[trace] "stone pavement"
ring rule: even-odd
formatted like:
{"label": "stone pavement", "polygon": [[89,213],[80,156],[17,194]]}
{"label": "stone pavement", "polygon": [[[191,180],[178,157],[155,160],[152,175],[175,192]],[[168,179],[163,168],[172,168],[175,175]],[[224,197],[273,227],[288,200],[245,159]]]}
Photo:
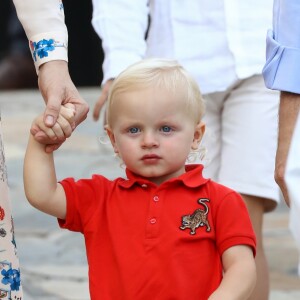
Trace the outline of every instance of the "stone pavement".
{"label": "stone pavement", "polygon": [[[44,107],[43,101],[37,89],[28,91],[0,92],[0,103],[8,173],[15,224],[16,237],[21,265],[24,293],[24,300],[89,300],[87,280],[87,265],[84,250],[84,242],[82,236],[65,230],[60,230],[55,219],[37,211],[30,206],[25,199],[22,182],[22,163],[30,126],[32,120]],[[93,122],[90,113],[88,118],[74,133],[71,139],[67,141],[55,155],[57,163],[58,179],[71,175],[77,178],[88,177],[93,173],[100,172],[111,178],[122,175],[123,171],[119,166],[119,162],[115,160],[110,145],[101,143],[98,139],[105,136],[100,123]],[[266,215],[264,226],[264,238],[270,269],[271,293],[270,300],[300,300],[300,280],[297,274],[298,253],[288,228],[288,209],[282,204],[273,212]],[[99,94],[99,88],[85,88],[80,90],[81,94],[92,107]]]}

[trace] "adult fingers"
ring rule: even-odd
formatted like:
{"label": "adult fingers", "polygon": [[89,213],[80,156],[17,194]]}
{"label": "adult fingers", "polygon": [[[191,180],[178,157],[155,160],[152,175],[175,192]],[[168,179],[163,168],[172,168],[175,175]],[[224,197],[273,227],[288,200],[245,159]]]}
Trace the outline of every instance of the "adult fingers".
{"label": "adult fingers", "polygon": [[285,177],[285,173],[284,168],[277,167],[275,170],[275,180],[278,185],[279,186],[282,193],[284,199],[288,207],[290,207],[290,202],[289,198],[288,191],[284,178]]}
{"label": "adult fingers", "polygon": [[93,114],[93,118],[96,122],[99,119],[102,108],[107,100],[109,91],[111,86],[113,82],[113,79],[109,79],[103,86],[102,91],[99,98],[98,99],[94,107]]}
{"label": "adult fingers", "polygon": [[47,127],[41,120],[39,123],[37,118],[33,123],[30,129],[31,134],[35,137],[35,139],[44,144],[46,144],[56,140],[57,138],[55,133],[52,129],[52,128]]}
{"label": "adult fingers", "polygon": [[61,105],[61,104],[63,100],[62,96],[58,94],[55,94],[55,91],[53,91],[54,94],[49,97],[47,101],[47,105],[45,110],[44,113],[44,122],[46,126],[51,127],[56,123],[59,113]]}
{"label": "adult fingers", "polygon": [[105,103],[107,99],[107,93],[104,92],[103,91],[95,104],[93,112],[93,117],[94,121],[100,120],[99,119],[100,113],[102,109],[102,108]]}
{"label": "adult fingers", "polygon": [[89,107],[85,100],[81,97],[74,85],[74,88],[71,88],[67,90],[67,98],[66,103],[68,103],[74,105],[75,109],[75,113],[74,117],[75,125],[77,126],[83,121],[86,119],[89,109]]}
{"label": "adult fingers", "polygon": [[66,83],[68,82],[69,74],[67,62],[63,61],[51,61],[44,64],[40,67],[39,72],[38,82],[40,91],[43,97],[46,104],[46,108],[44,112],[44,122],[46,126],[51,127],[55,124],[60,110],[61,105],[66,99]]}
{"label": "adult fingers", "polygon": [[52,144],[46,145],[45,150],[46,153],[51,153],[58,149],[62,144],[63,143],[58,143],[56,144]]}

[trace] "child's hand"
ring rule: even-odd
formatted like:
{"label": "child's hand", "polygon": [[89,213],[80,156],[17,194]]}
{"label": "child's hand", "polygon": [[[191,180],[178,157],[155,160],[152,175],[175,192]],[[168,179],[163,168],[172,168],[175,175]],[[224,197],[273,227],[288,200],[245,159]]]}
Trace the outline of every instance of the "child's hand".
{"label": "child's hand", "polygon": [[74,115],[75,117],[75,109],[74,105],[70,104],[62,105],[60,111],[57,121],[54,126],[50,128],[45,125],[43,118],[43,114],[39,115],[32,123],[31,132],[41,132],[35,135],[35,139],[39,142],[39,138],[45,139],[45,134],[50,139],[49,144],[52,142],[60,146],[66,139],[66,138],[70,137],[75,126]]}

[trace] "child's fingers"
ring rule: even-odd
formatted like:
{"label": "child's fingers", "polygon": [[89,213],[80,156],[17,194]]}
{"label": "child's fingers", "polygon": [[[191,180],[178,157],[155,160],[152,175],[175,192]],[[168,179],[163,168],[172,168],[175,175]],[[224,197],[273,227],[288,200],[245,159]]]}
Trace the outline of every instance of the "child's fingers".
{"label": "child's fingers", "polygon": [[30,130],[31,134],[35,137],[36,140],[44,144],[52,144],[54,143],[59,145],[63,143],[66,139],[66,138],[70,137],[75,126],[74,115],[75,117],[75,106],[72,104],[66,104],[65,106],[61,106],[60,113],[55,124],[51,128],[45,125],[43,115],[40,115],[34,119]]}
{"label": "child's fingers", "polygon": [[75,106],[73,104],[67,103],[61,107],[60,114],[61,115],[67,120],[73,129],[75,128]]}
{"label": "child's fingers", "polygon": [[62,106],[60,112],[60,113],[64,118],[68,120],[68,121],[73,119],[75,114],[75,110],[71,108],[65,107],[67,106]]}
{"label": "child's fingers", "polygon": [[[74,118],[75,112],[73,108],[74,105],[71,104],[67,106],[69,107],[61,106],[61,107],[59,115],[55,124],[51,127],[52,131],[55,135],[57,140],[61,142],[64,142],[67,138],[71,136],[72,132],[72,122],[74,122]],[[48,127],[43,126],[43,130]],[[45,133],[50,133],[50,130]]]}
{"label": "child's fingers", "polygon": [[31,127],[31,133],[35,135],[39,133],[40,132],[44,132],[51,140],[55,140],[57,139],[56,135],[53,130],[45,125],[43,121],[43,117],[42,116],[38,116],[33,122],[32,126]]}
{"label": "child's fingers", "polygon": [[74,112],[75,115],[75,109],[76,111],[75,105],[71,103],[67,103],[62,106],[64,107],[70,109]]}
{"label": "child's fingers", "polygon": [[72,129],[71,125],[67,119],[66,119],[60,114],[57,120],[57,123],[55,124],[58,124],[60,128],[61,129],[64,136],[66,138],[70,137],[72,133]]}
{"label": "child's fingers", "polygon": [[60,115],[57,120],[57,121],[52,128],[51,128],[59,141],[63,141],[67,138],[66,137],[62,128],[61,127],[59,122],[58,121],[60,117]]}

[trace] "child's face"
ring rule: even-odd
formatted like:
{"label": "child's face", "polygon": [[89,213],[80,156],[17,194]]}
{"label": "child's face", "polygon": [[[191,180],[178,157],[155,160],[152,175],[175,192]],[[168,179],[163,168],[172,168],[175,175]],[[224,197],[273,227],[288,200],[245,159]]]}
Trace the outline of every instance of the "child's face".
{"label": "child's face", "polygon": [[201,139],[204,132],[204,123],[197,124],[192,120],[187,111],[184,101],[176,99],[165,91],[149,88],[150,89],[127,92],[117,97],[114,101],[111,111],[111,127],[106,128],[115,151],[123,161],[128,169],[137,174],[159,184],[171,178],[176,177],[185,172],[184,165],[191,148],[196,149]]}

